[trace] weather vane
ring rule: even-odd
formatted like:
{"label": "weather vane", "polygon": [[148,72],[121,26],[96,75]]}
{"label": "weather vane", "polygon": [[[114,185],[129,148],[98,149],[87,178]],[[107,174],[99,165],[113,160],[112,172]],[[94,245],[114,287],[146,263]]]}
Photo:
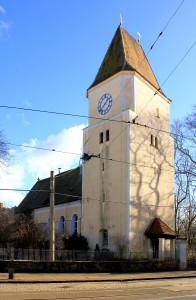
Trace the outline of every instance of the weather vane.
{"label": "weather vane", "polygon": [[120,26],[121,26],[123,22],[121,14],[120,15]]}
{"label": "weather vane", "polygon": [[138,35],[137,42],[140,43],[141,35],[138,31],[137,33]]}

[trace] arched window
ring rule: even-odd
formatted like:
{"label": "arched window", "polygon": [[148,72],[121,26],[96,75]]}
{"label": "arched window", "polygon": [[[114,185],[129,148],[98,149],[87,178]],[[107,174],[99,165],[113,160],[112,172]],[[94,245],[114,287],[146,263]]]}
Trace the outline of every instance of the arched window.
{"label": "arched window", "polygon": [[65,220],[64,216],[61,216],[58,222],[58,231],[64,231],[65,227]]}
{"label": "arched window", "polygon": [[70,227],[70,235],[77,234],[78,232],[78,218],[77,214],[74,214],[72,217]]}

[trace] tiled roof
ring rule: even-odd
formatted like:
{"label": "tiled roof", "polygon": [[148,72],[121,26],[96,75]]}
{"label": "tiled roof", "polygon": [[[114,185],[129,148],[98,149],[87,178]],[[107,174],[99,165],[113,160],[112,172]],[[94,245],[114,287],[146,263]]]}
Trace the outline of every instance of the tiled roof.
{"label": "tiled roof", "polygon": [[150,65],[140,44],[131,36],[130,37],[129,33],[119,25],[105,56],[97,74],[94,81],[90,87],[90,88],[96,85],[117,73],[123,70],[135,71],[139,74],[152,85],[158,90],[162,92],[159,84],[152,70]]}
{"label": "tiled roof", "polygon": [[171,238],[175,238],[176,236],[176,235],[175,231],[174,231],[161,220],[159,218],[155,218],[149,227],[146,231],[145,233],[148,237],[152,238],[153,237],[157,237],[162,238],[160,237]]}
{"label": "tiled roof", "polygon": [[[82,195],[82,176],[80,173],[80,167],[64,172],[63,172],[55,176],[55,204],[59,204],[71,202],[78,200]],[[50,177],[42,180],[38,180],[32,188],[31,190],[22,201],[17,208],[16,212],[24,212],[31,211],[37,208],[45,207],[50,205]],[[66,196],[62,194],[68,195]]]}

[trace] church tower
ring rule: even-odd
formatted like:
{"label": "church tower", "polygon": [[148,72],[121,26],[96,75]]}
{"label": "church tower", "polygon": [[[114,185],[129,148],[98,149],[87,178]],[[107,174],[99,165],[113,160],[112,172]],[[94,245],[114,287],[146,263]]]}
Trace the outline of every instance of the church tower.
{"label": "church tower", "polygon": [[107,248],[111,249],[115,247],[114,243],[116,239],[128,241],[131,251],[143,251],[152,249],[158,251],[169,249],[173,247],[175,235],[174,228],[174,160],[173,140],[170,134],[170,101],[164,94],[155,76],[140,44],[120,25],[117,29],[96,76],[92,84],[87,91],[87,95],[89,102],[89,126],[84,129],[83,146],[84,157],[83,172],[83,190],[81,231],[88,239],[92,251],[97,243],[100,248]]}

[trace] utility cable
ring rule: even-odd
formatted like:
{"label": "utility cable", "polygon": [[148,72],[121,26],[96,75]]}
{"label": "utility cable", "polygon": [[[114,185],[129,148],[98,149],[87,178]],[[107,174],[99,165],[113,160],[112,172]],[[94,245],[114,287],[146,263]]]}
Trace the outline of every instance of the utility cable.
{"label": "utility cable", "polygon": [[[105,200],[104,202],[107,203],[116,203],[125,204],[129,203],[133,205],[142,206],[162,207],[166,207],[173,208],[173,204],[169,205],[163,205],[149,204],[144,204],[136,202],[130,200],[129,202],[125,201],[120,202],[122,201]],[[72,198],[76,198],[79,200],[87,200],[102,202],[104,201],[102,199],[94,198],[84,197],[77,195],[73,195],[64,193],[60,193],[54,192],[55,195],[58,195]],[[50,193],[50,190],[38,190],[20,189],[8,189],[0,188],[0,191],[9,191],[18,192],[22,191],[27,192],[37,192]],[[187,206],[180,206],[179,209],[182,208],[188,208],[191,206],[189,205]],[[168,199],[164,200],[167,201],[167,200]],[[57,203],[56,205],[58,205]]]}
{"label": "utility cable", "polygon": [[[103,121],[108,121],[122,123],[136,123],[134,122],[120,120],[97,117],[93,117],[84,115],[75,114],[67,113],[52,111],[36,109],[32,109],[28,108],[14,106],[0,105],[0,108],[16,109],[21,110],[30,111],[35,112],[52,114],[68,116],[76,117],[85,118],[97,119]],[[191,50],[195,45],[196,44],[196,40],[187,51],[180,61],[178,63],[170,73],[164,81],[161,86],[162,87],[168,80],[174,72],[179,66]],[[157,89],[154,94],[153,97],[151,97],[145,106],[140,112],[137,117],[141,114],[153,98],[159,91],[161,89]],[[141,125],[142,124],[137,123],[137,125]],[[144,125],[141,126],[145,126],[148,127],[150,126]]]}
{"label": "utility cable", "polygon": [[[67,113],[53,111],[36,109],[27,108],[14,106],[0,105],[0,108],[4,108],[21,110],[35,112],[51,114],[67,116],[84,118],[95,119],[106,121],[104,120],[115,122],[121,122],[126,123],[126,121],[120,120],[110,119],[98,117],[92,117],[83,115]],[[169,20],[163,29],[162,32],[164,31],[170,22],[182,5],[184,1],[185,0],[183,0],[179,6]],[[162,35],[160,33],[159,35],[151,47],[147,54],[148,54],[151,49],[152,51],[152,49],[160,36]],[[162,85],[166,82],[175,70],[177,67],[177,65],[170,75],[167,78]],[[178,66],[194,45],[195,43],[192,46],[179,63]],[[142,61],[139,65],[141,65]],[[120,95],[116,98],[118,99],[118,98]],[[123,90],[125,88],[124,86]],[[122,93],[123,89],[121,92]],[[156,94],[158,91],[157,89],[157,91]],[[52,149],[51,151],[53,151]],[[140,113],[141,115],[141,112]]]}
{"label": "utility cable", "polygon": [[[140,206],[145,206],[162,207],[171,207],[171,209],[173,205],[162,205],[146,204],[142,204],[137,202],[137,203],[130,201],[131,202],[123,201],[116,201],[106,200],[103,202],[108,203],[115,203],[126,204],[128,203]],[[77,195],[68,194],[64,193],[60,193],[54,192],[55,195],[63,196],[73,198],[77,198],[79,200],[88,200],[102,202],[104,201],[102,199],[94,198],[84,197]],[[0,188],[0,191],[14,191],[18,192],[22,191],[27,192],[37,192],[50,193],[50,190],[38,190],[20,189],[8,189]],[[57,203],[56,205],[58,205]]]}
{"label": "utility cable", "polygon": [[46,148],[40,147],[32,146],[21,144],[17,144],[6,142],[1,142],[1,144],[11,145],[14,146],[27,148],[39,150],[54,152],[59,153],[74,155],[80,155],[82,154],[71,152],[58,150]]}
{"label": "utility cable", "polygon": [[184,2],[186,0],[183,0],[177,8],[166,24],[162,31],[161,31],[155,41],[152,45],[147,53],[148,56],[149,53],[153,48],[157,42],[158,40],[164,32],[167,27],[178,11]]}
{"label": "utility cable", "polygon": [[74,117],[85,118],[90,119],[94,119],[104,121],[108,121],[108,120],[112,122],[123,122],[123,121],[112,119],[103,118],[99,117],[94,117],[83,115],[67,113],[54,111],[45,110],[37,109],[33,109],[21,107],[13,106],[4,105],[0,105],[0,108],[14,109],[18,110],[22,110],[26,111],[42,113],[58,115]]}
{"label": "utility cable", "polygon": [[[109,160],[110,161],[124,164],[133,165],[139,167],[143,167],[152,169],[155,167],[143,164],[139,164],[125,161],[121,160],[111,159],[113,158],[107,158],[99,156],[100,157],[96,157],[96,158],[100,158],[105,160]],[[175,171],[171,170],[157,167],[158,171],[166,171],[174,173],[173,172]],[[175,167],[173,166],[169,166],[173,169]]]}
{"label": "utility cable", "polygon": [[[162,129],[158,129],[154,127],[144,124],[139,123],[137,122],[129,121],[119,120],[103,118],[99,118],[100,120],[104,121],[108,121],[120,123],[131,124],[144,127],[155,130],[161,132],[171,135],[171,134],[175,136],[176,134],[173,133]],[[50,113],[67,115],[72,116],[77,116],[83,118],[89,118],[88,116],[77,115],[73,115],[68,113],[66,114],[67,113],[54,112],[50,112]],[[0,142],[3,144],[9,144],[15,146],[21,146],[31,148],[36,148],[36,147],[24,145],[17,145],[12,143],[4,142]],[[18,109],[26,110],[26,108],[17,107],[3,106],[0,105],[0,108],[5,108],[5,107],[9,109],[15,108]],[[65,151],[60,151],[53,149],[44,149],[43,147],[43,150],[46,150],[59,152],[63,152]],[[31,110],[36,112],[38,111],[42,113],[46,112],[47,111],[37,110]],[[90,118],[94,119],[98,119],[94,117],[90,117]],[[42,148],[37,147],[40,149]]]}
{"label": "utility cable", "polygon": [[140,112],[135,118],[133,121],[137,119],[146,108],[154,97],[155,96],[156,96],[165,83],[168,81],[171,76],[179,66],[191,50],[194,46],[195,46],[196,42],[195,40],[194,42],[186,52],[179,62],[177,64],[169,74],[161,85],[159,89],[156,90],[154,94],[149,100],[144,107]]}
{"label": "utility cable", "polygon": [[[165,26],[152,45],[146,55],[145,56],[145,52],[144,55],[143,59],[138,63],[137,69],[139,69],[139,68],[147,57],[150,51],[152,51],[153,47],[154,47],[158,40],[161,36],[167,27],[178,11],[184,2],[184,0],[183,0],[179,6],[177,8],[166,24]],[[122,92],[123,92],[133,76],[132,74],[129,79],[127,81],[123,88],[121,90],[119,94],[116,98],[113,104],[114,105],[117,100],[121,96]],[[84,144],[85,145],[94,134],[94,133],[89,137],[88,137]],[[161,88],[158,89],[161,90]],[[97,129],[96,127],[95,131]]]}
{"label": "utility cable", "polygon": [[[10,106],[0,105],[1,108],[10,108],[15,109],[26,110],[35,112],[39,112],[53,114],[71,116],[75,116],[84,118],[90,118],[102,120],[106,120],[118,122],[129,123],[133,123],[139,126],[142,126],[160,131],[164,132],[163,131],[163,130],[158,129],[150,127],[151,126],[143,125],[138,123],[132,122],[126,122],[128,121],[110,119],[95,117],[89,117],[80,115],[64,113],[60,112],[56,112],[52,111],[44,110],[33,109]],[[176,66],[168,76],[161,86],[162,87],[167,81],[171,76],[177,68],[185,58],[194,46],[196,43],[196,41],[195,41],[188,50]],[[42,150],[54,151],[59,152],[66,153],[66,152],[53,149],[46,149],[39,147],[34,147],[34,148]],[[140,115],[152,99],[157,93],[160,90],[157,90],[153,96],[149,101],[147,104],[143,109],[138,116]],[[15,145],[17,146],[21,146],[25,147],[32,148],[31,146],[19,145]],[[167,132],[165,131],[164,131],[165,133]],[[168,133],[170,134],[169,131]],[[69,154],[71,154],[70,152]],[[74,154],[73,152],[72,154]],[[77,155],[79,155],[78,153]]]}
{"label": "utility cable", "polygon": [[[24,145],[20,144],[16,144],[3,142],[4,144],[8,144],[20,147],[25,147],[37,150],[40,150],[53,152],[67,154],[80,156],[80,158],[85,160],[86,161],[90,160],[92,157],[106,160],[120,163],[134,165],[140,167],[152,168],[150,169],[154,168],[153,167],[145,165],[128,162],[114,159],[110,158],[106,158],[99,155],[101,154],[94,155],[96,154],[92,154],[90,155],[86,153],[85,153],[82,155],[86,154],[88,158],[89,159],[84,159],[83,155],[81,158],[81,153],[79,153],[69,152],[52,149],[37,147]],[[60,173],[59,175],[55,175],[55,177],[59,177],[65,175]],[[162,171],[161,170],[173,172],[171,171],[166,169],[162,169],[162,168],[158,170]],[[118,138],[120,136],[118,135],[112,142]],[[66,171],[65,172],[71,172],[71,170],[70,170]],[[125,130],[128,128],[126,127],[124,130]],[[172,165],[171,167],[173,167]]]}

